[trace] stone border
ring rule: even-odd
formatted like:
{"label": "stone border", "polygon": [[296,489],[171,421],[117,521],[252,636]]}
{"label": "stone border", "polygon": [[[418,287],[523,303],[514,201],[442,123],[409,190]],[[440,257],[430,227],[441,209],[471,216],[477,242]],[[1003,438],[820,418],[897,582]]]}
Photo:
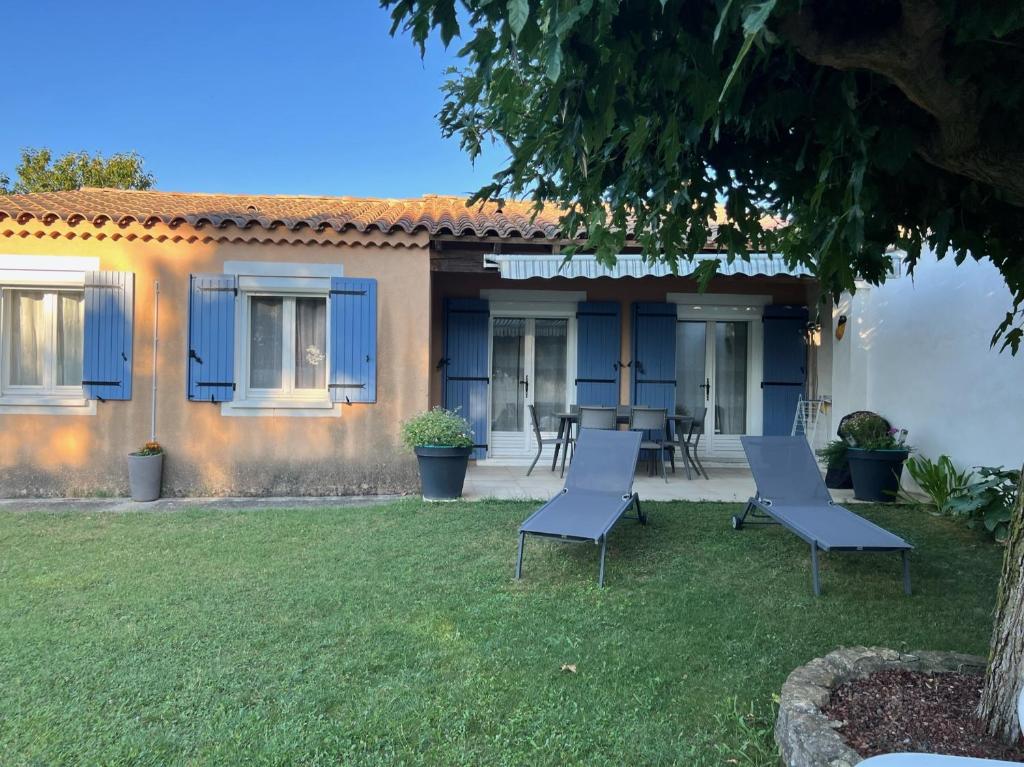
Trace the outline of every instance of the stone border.
{"label": "stone border", "polygon": [[850,680],[863,678],[879,671],[896,668],[927,673],[952,672],[983,673],[987,662],[983,657],[958,653],[927,651],[904,653],[881,647],[850,647],[839,649],[794,670],[783,685],[775,729],[775,737],[785,767],[852,767],[862,761],[862,757],[849,747],[836,730],[836,725],[819,710],[829,701],[832,690]]}

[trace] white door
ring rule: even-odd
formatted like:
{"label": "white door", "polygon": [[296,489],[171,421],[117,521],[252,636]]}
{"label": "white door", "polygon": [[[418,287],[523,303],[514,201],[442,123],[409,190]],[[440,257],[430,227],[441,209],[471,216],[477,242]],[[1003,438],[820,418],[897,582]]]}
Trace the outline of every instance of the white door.
{"label": "white door", "polygon": [[498,317],[492,319],[490,423],[490,458],[509,458],[530,456],[536,453],[536,442],[529,410],[530,404],[535,407],[540,428],[545,437],[554,435],[558,425],[556,414],[569,407],[569,319],[562,317]]}
{"label": "white door", "polygon": [[702,455],[722,459],[743,459],[740,437],[745,434],[756,433],[750,406],[754,393],[751,389],[751,364],[754,357],[752,345],[753,322],[746,320],[684,320],[677,323],[677,405],[688,413],[705,412],[704,431],[700,445]]}

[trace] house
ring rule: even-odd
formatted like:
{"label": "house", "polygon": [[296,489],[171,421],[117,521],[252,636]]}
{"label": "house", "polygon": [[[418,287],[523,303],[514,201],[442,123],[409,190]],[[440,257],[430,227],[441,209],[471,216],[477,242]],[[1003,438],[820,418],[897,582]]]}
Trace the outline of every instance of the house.
{"label": "house", "polygon": [[[467,207],[463,198],[432,196],[408,200],[204,194],[86,189],[0,198],[0,496],[85,495],[125,491],[125,455],[149,439],[154,396],[158,439],[168,452],[163,491],[169,495],[304,495],[400,492],[416,489],[415,462],[397,445],[400,422],[435,403],[462,410],[475,428],[477,461],[516,462],[531,456],[534,443],[527,405],[535,405],[543,430],[554,429],[554,414],[572,404],[634,403],[684,409],[708,408],[703,451],[709,460],[741,460],[739,435],[789,433],[798,398],[831,395],[834,370],[849,368],[855,344],[834,341],[832,305],[819,312],[819,285],[810,275],[764,253],[725,265],[704,294],[682,264],[679,273],[645,262],[629,247],[611,268],[583,255],[565,263],[557,215],[516,202]],[[845,384],[849,409],[865,406],[865,392]],[[155,283],[159,284],[159,340],[154,354]]]}

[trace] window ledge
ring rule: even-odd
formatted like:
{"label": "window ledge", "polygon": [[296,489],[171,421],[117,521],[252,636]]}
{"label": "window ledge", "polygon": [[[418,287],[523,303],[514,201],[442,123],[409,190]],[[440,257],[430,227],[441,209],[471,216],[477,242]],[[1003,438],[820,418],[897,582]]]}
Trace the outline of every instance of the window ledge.
{"label": "window ledge", "polygon": [[264,399],[248,399],[222,403],[222,415],[229,416],[247,416],[264,417],[268,416],[291,417],[341,417],[341,408],[327,398],[304,400],[300,399],[266,398]]}
{"label": "window ledge", "polygon": [[53,415],[95,415],[97,411],[96,401],[87,400],[83,397],[38,396],[23,395],[5,395],[0,398],[0,414]]}

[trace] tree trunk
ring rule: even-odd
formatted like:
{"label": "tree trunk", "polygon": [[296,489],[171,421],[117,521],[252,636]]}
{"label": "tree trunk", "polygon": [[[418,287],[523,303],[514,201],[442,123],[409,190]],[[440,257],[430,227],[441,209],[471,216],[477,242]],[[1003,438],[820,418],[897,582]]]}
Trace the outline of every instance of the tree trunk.
{"label": "tree trunk", "polygon": [[1024,470],[1022,474],[1011,519],[996,607],[994,628],[990,648],[989,662],[978,712],[989,734],[1009,743],[1017,742],[1021,735],[1021,724],[1017,722],[1016,702],[1024,683]]}

